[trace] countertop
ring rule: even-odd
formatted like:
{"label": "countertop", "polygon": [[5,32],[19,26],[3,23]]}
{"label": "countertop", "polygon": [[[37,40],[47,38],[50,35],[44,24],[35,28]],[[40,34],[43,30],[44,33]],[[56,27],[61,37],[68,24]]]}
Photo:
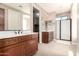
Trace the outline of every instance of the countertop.
{"label": "countertop", "polygon": [[0,39],[2,39],[14,37],[26,35],[37,34],[37,33],[25,32],[27,33],[18,34],[7,32],[8,33],[4,32],[6,33],[0,33]]}

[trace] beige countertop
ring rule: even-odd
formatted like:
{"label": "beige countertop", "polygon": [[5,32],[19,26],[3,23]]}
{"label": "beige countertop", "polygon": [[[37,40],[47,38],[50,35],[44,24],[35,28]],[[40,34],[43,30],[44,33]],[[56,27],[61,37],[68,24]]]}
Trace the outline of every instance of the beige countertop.
{"label": "beige countertop", "polygon": [[37,34],[37,33],[25,32],[27,33],[18,34],[7,32],[8,33],[4,32],[6,33],[0,33],[0,39],[2,39],[14,37],[26,35]]}

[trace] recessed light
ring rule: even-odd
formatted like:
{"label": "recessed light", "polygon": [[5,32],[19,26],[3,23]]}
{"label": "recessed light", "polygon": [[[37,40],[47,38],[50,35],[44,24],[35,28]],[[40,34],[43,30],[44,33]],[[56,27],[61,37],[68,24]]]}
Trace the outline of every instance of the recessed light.
{"label": "recessed light", "polygon": [[20,5],[18,7],[22,8],[24,6]]}

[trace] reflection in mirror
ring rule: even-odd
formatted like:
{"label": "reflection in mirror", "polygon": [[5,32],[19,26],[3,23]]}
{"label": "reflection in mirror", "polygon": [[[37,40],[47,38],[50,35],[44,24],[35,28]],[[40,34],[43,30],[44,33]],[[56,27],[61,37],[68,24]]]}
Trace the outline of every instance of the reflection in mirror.
{"label": "reflection in mirror", "polygon": [[26,15],[23,15],[23,23],[22,30],[29,30],[29,25],[30,21],[28,20],[30,20],[30,16]]}
{"label": "reflection in mirror", "polygon": [[4,18],[5,14],[4,16],[5,12],[4,13],[5,10],[1,8],[0,9],[0,31],[3,31],[4,29]]}
{"label": "reflection in mirror", "polygon": [[0,31],[5,31],[3,30],[8,31],[24,30],[29,30],[30,26],[29,23],[30,25],[30,4],[28,3],[2,3],[4,4],[0,4]]}

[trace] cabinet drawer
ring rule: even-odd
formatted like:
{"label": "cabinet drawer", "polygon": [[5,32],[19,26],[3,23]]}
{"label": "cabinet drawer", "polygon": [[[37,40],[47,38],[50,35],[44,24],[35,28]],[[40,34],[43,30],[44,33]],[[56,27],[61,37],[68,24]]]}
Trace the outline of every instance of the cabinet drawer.
{"label": "cabinet drawer", "polygon": [[6,39],[4,40],[5,44],[5,46],[6,46],[18,43],[18,38],[16,37],[17,38],[12,38]]}

